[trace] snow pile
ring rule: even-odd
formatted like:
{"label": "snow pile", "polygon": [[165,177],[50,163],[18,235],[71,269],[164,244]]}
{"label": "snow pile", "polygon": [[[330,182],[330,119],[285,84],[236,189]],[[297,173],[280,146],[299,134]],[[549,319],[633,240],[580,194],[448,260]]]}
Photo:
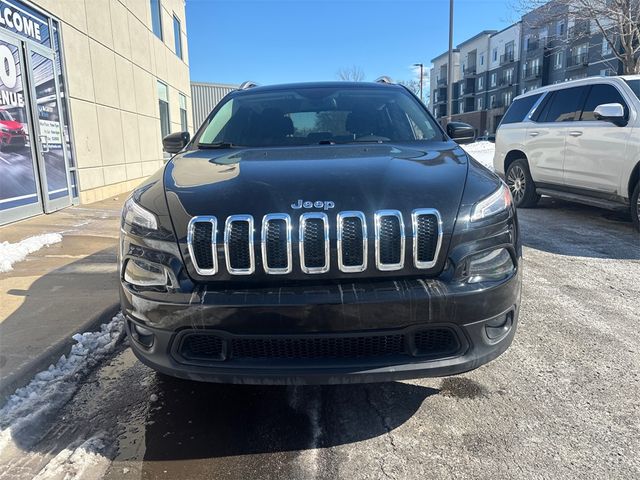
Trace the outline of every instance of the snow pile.
{"label": "snow pile", "polygon": [[481,164],[493,171],[493,161],[495,150],[495,144],[487,141],[480,141],[469,144],[461,145],[462,148]]}
{"label": "snow pile", "polygon": [[100,435],[96,435],[84,441],[78,441],[59,452],[32,480],[61,479],[98,479],[103,477],[109,466],[109,460],[100,453],[106,448]]}
{"label": "snow pile", "polygon": [[17,390],[0,410],[0,452],[13,443],[17,443],[23,447],[35,444],[47,430],[44,426],[54,419],[57,412],[73,395],[81,382],[93,368],[114,350],[124,335],[124,317],[119,313],[108,323],[102,325],[100,331],[73,335],[75,342],[68,356],[62,356],[56,364],[37,374],[28,385]]}
{"label": "snow pile", "polygon": [[62,235],[58,233],[48,233],[27,238],[17,243],[12,244],[5,241],[0,244],[0,273],[11,271],[14,263],[24,260],[30,254],[42,248],[62,241]]}

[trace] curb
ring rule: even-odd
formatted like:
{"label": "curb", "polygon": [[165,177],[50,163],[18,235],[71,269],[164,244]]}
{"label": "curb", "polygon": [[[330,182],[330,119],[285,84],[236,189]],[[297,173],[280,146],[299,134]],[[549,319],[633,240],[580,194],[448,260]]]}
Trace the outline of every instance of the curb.
{"label": "curb", "polygon": [[103,323],[110,321],[120,310],[120,303],[115,303],[94,315],[87,321],[69,334],[67,338],[57,343],[50,346],[44,351],[34,358],[27,364],[20,368],[16,373],[0,379],[0,409],[8,398],[18,389],[28,384],[36,373],[46,369],[63,355],[67,355],[70,351],[72,346],[75,342],[72,337],[77,333],[81,333],[97,331]]}

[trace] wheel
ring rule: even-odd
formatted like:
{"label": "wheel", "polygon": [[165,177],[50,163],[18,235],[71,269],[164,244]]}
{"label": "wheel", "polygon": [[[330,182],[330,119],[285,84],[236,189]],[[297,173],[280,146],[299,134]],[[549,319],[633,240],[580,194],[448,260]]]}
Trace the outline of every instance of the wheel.
{"label": "wheel", "polygon": [[536,194],[535,185],[530,173],[527,161],[524,159],[518,159],[510,164],[506,172],[506,182],[511,192],[513,198],[514,204],[517,208],[525,208],[535,206],[540,199],[540,195]]}
{"label": "wheel", "polygon": [[634,225],[636,230],[640,231],[640,181],[637,182],[631,198],[631,211],[632,221]]}

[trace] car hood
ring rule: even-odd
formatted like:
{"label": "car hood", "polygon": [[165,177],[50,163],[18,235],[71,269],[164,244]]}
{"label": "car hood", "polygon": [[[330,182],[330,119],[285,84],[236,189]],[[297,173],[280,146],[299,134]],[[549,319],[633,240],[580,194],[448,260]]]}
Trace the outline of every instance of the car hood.
{"label": "car hood", "polygon": [[0,124],[9,129],[14,130],[18,130],[22,128],[22,124],[16,121],[6,120],[2,120],[1,122],[0,120]]}
{"label": "car hood", "polygon": [[[248,214],[254,216],[257,232],[263,216],[268,213],[287,213],[296,221],[299,214],[309,211],[328,213],[331,225],[331,238],[335,237],[336,214],[341,211],[354,210],[364,212],[367,218],[372,218],[375,210],[392,209],[401,211],[408,227],[412,210],[419,208],[436,208],[441,214],[445,239],[452,232],[464,189],[467,172],[468,160],[464,151],[452,142],[436,142],[419,146],[385,145],[327,145],[298,148],[279,148],[189,151],[178,155],[168,164],[164,175],[167,203],[179,243],[184,248],[188,223],[193,216],[215,215],[221,225],[229,215]],[[322,202],[321,208],[292,208],[301,201]]]}

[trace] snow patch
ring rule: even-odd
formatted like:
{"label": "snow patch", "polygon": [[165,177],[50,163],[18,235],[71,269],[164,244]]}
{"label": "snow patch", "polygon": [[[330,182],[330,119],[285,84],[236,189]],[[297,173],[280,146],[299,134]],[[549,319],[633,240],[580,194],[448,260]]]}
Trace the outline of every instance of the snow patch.
{"label": "snow patch", "polygon": [[45,426],[54,420],[58,410],[69,400],[79,387],[80,383],[89,373],[97,365],[114,350],[124,335],[124,317],[120,312],[108,323],[101,325],[100,331],[77,334],[72,337],[76,342],[72,347],[68,356],[61,356],[55,365],[50,365],[48,369],[38,373],[28,385],[17,390],[0,410],[0,454],[5,448],[17,445],[23,448],[36,444],[47,430]]}
{"label": "snow patch", "polygon": [[495,144],[487,141],[480,141],[460,146],[477,161],[487,168],[493,171],[494,169],[493,164],[493,160],[495,152]]}
{"label": "snow patch", "polygon": [[110,464],[109,459],[101,454],[105,448],[104,442],[99,434],[84,441],[79,441],[69,446],[58,453],[34,478],[34,480],[66,479],[81,480],[86,480],[101,479],[106,472]]}
{"label": "snow patch", "polygon": [[11,271],[13,268],[13,264],[22,261],[30,254],[52,244],[58,243],[62,241],[62,235],[58,233],[48,233],[27,238],[17,243],[4,242],[0,243],[0,273]]}

